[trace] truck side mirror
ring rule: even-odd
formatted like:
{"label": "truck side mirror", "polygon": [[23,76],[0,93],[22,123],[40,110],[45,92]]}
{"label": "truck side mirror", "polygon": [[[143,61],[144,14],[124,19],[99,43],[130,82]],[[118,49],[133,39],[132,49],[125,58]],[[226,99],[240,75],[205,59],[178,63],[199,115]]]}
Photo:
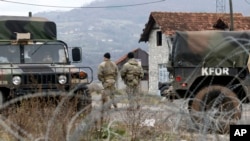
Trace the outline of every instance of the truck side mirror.
{"label": "truck side mirror", "polygon": [[79,47],[73,47],[72,50],[72,61],[75,62],[80,62],[82,58],[81,57],[81,48]]}

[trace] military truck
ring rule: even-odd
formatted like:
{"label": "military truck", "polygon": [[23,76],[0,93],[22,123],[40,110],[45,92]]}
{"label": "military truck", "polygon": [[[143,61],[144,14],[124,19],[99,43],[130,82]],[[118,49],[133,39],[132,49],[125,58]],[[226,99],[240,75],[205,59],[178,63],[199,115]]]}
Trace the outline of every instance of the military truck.
{"label": "military truck", "polygon": [[241,117],[242,113],[242,104],[249,102],[250,79],[249,68],[250,31],[189,31],[185,32],[177,31],[172,42],[172,49],[169,57],[168,70],[170,73],[170,77],[173,79],[172,84],[174,90],[175,98],[184,98],[188,100],[188,107],[190,116],[198,129],[215,129],[219,132],[228,132],[230,124],[236,124]]}
{"label": "military truck", "polygon": [[[75,95],[79,96],[78,107],[79,110],[87,106],[91,106],[91,96],[88,91],[88,85],[93,79],[93,70],[89,67],[78,67],[72,64],[82,62],[82,51],[80,47],[70,47],[63,41],[57,39],[57,31],[55,22],[54,22],[42,17],[8,16],[0,16],[0,94],[0,105],[14,98],[31,94],[39,93],[45,96],[53,93],[55,95],[60,95],[71,92],[75,97]],[[72,57],[72,60],[68,59]]]}

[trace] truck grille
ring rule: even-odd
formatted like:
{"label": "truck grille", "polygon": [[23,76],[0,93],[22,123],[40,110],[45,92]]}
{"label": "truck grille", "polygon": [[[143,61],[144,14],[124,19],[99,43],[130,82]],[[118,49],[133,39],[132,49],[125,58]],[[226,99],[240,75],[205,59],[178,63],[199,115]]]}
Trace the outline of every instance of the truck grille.
{"label": "truck grille", "polygon": [[[12,86],[12,78],[15,76],[20,76],[21,78],[21,87],[31,87],[28,85],[39,85],[46,86],[50,85],[50,86],[59,84],[58,80],[60,75],[63,75],[67,77],[67,83],[62,85],[70,85],[80,83],[90,83],[93,79],[93,72],[91,68],[87,67],[57,67],[42,65],[31,66],[27,66],[27,65],[23,66],[19,66],[15,68],[11,67],[6,67],[0,68],[0,85],[6,85],[11,84]],[[88,75],[86,76],[88,77],[79,79],[79,71],[83,71],[87,74],[91,74],[92,75]]]}
{"label": "truck grille", "polygon": [[34,67],[26,66],[20,66],[20,68],[23,72],[25,74],[21,75],[22,79],[22,84],[57,84],[58,80],[57,76],[59,76],[60,75],[56,73],[56,69],[48,66],[38,66]]}
{"label": "truck grille", "polygon": [[58,83],[57,79],[58,81],[58,77],[57,76],[59,75],[51,74],[25,74],[27,75],[23,75],[22,78],[23,82],[22,80],[23,83],[21,84],[56,84]]}

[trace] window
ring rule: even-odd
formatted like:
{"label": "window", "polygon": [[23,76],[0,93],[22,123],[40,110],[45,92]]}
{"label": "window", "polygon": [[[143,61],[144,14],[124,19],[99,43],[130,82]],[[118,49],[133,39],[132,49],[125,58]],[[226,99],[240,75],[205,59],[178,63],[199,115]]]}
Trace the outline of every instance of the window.
{"label": "window", "polygon": [[158,69],[159,73],[159,79],[158,77],[159,81],[160,82],[168,82],[169,80],[169,76],[168,78],[169,75],[167,69],[167,64],[159,64],[158,67],[159,71]]}
{"label": "window", "polygon": [[156,35],[157,33],[156,38],[157,42],[156,40],[157,43],[157,46],[162,46],[162,32],[161,31],[157,31]]}

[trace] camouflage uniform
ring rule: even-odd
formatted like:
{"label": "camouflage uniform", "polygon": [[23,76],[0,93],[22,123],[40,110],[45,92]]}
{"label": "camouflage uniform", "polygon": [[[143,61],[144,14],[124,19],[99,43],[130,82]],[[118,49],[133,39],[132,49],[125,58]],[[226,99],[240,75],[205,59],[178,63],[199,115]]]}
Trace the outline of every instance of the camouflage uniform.
{"label": "camouflage uniform", "polygon": [[46,52],[42,60],[42,62],[47,63],[52,63],[53,61],[53,59],[50,53],[48,52]]}
{"label": "camouflage uniform", "polygon": [[130,106],[130,108],[134,109],[135,108],[140,108],[140,103],[139,105],[140,99],[139,100],[140,94],[140,82],[144,75],[143,69],[134,58],[130,58],[127,63],[125,63],[121,70],[121,77],[124,82],[126,85],[126,93],[127,93]]}
{"label": "camouflage uniform", "polygon": [[[102,101],[104,105],[109,99],[112,100],[112,103],[115,108],[117,108],[117,104],[115,103],[114,98],[116,88],[115,84],[117,80],[118,73],[118,69],[116,64],[109,59],[105,58],[105,60],[99,65],[98,70],[98,79],[101,81],[104,88],[104,91],[102,95]],[[111,108],[111,106],[108,107]]]}

